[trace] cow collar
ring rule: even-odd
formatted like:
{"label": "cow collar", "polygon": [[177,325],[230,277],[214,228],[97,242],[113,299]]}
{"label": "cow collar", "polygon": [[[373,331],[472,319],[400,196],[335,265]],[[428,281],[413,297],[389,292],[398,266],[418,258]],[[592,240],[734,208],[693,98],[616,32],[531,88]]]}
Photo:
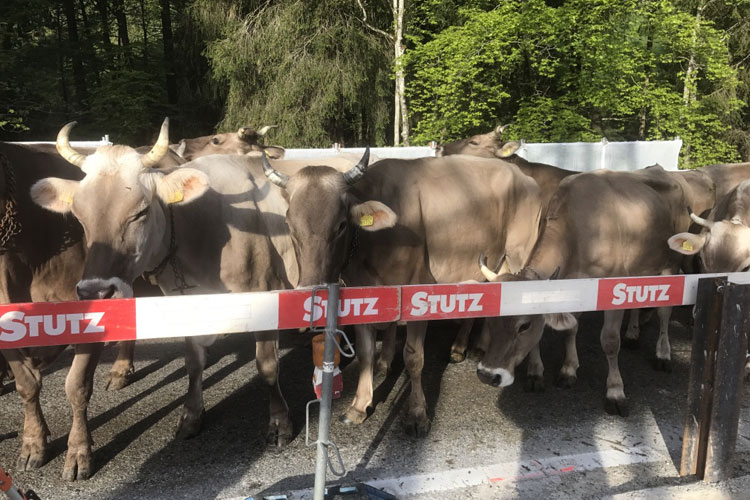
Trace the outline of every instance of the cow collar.
{"label": "cow collar", "polygon": [[143,273],[143,278],[154,286],[158,286],[158,278],[165,268],[168,262],[171,266],[175,277],[176,285],[172,291],[177,291],[183,296],[186,289],[194,288],[197,285],[188,285],[185,278],[176,256],[177,251],[176,236],[174,221],[173,210],[171,205],[167,205],[167,209],[169,214],[170,230],[170,241],[168,253],[160,263],[151,271],[147,271]]}
{"label": "cow collar", "polygon": [[14,171],[11,167],[10,163],[5,155],[0,155],[0,168],[2,168],[5,179],[6,191],[7,198],[4,213],[0,222],[0,254],[3,254],[14,249],[9,243],[13,237],[20,233],[22,229],[21,224],[17,216],[17,210],[15,198],[16,182]]}

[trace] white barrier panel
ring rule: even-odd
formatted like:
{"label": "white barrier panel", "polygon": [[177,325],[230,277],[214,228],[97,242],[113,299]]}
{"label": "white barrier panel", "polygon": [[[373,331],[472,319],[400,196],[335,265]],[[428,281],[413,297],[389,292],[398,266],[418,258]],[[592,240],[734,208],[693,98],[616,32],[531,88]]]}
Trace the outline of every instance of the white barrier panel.
{"label": "white barrier panel", "polygon": [[[0,306],[0,349],[113,341],[163,338],[300,328],[311,325],[324,326],[328,306],[325,291],[318,291],[313,295],[311,289],[281,291],[48,303],[7,304]],[[698,280],[706,277],[727,276],[735,283],[750,283],[750,273],[719,273],[715,274],[489,283],[414,285],[395,287],[377,287],[341,288],[338,308],[340,325],[407,321],[553,313],[686,305],[695,303]]]}
{"label": "white barrier panel", "polygon": [[[104,136],[101,140],[97,141],[71,141],[70,144],[73,148],[96,148],[107,145],[112,145],[112,142],[110,142],[108,136]],[[55,146],[55,141],[24,141],[22,142],[8,142],[9,144],[24,145],[32,146],[35,145],[46,145]]]}
{"label": "white barrier panel", "polygon": [[584,172],[604,168],[612,170],[629,171],[637,170],[657,163],[667,170],[678,170],[679,151],[682,145],[682,140],[678,138],[670,141],[653,141],[609,142],[603,138],[601,142],[591,143],[528,143],[522,142],[518,155],[532,162],[544,163],[571,170]]}

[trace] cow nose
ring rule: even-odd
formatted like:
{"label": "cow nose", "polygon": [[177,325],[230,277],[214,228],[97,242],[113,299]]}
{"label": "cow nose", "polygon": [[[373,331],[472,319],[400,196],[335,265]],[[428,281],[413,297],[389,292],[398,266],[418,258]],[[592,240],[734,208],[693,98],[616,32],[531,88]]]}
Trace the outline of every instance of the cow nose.
{"label": "cow nose", "polygon": [[491,373],[486,372],[478,367],[477,369],[477,375],[481,382],[485,384],[497,386],[494,382],[495,377],[496,378],[500,376],[495,376]]}
{"label": "cow nose", "polygon": [[113,297],[116,291],[116,288],[114,284],[110,284],[105,286],[102,286],[96,283],[90,284],[78,284],[76,287],[76,292],[79,300],[87,300],[108,299]]}
{"label": "cow nose", "polygon": [[502,381],[502,377],[499,375],[495,375],[492,380],[491,385],[495,387],[499,387],[500,386]]}

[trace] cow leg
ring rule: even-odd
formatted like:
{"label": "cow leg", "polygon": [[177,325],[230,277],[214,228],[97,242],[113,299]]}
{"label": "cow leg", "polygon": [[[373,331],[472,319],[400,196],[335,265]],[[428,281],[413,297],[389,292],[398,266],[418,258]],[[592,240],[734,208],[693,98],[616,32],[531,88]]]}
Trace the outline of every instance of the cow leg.
{"label": "cow leg", "polygon": [[422,384],[422,372],[424,364],[424,342],[427,326],[426,320],[419,322],[411,322],[407,324],[407,338],[404,350],[404,361],[411,385],[408,410],[406,421],[406,433],[418,437],[426,436],[430,428],[430,422],[427,416],[427,406]]}
{"label": "cow leg", "polygon": [[484,318],[479,339],[474,348],[469,350],[469,357],[471,360],[479,362],[483,359],[486,352],[488,351],[490,342],[490,337],[489,322]]}
{"label": "cow leg", "polygon": [[671,372],[671,351],[668,334],[668,330],[672,309],[671,307],[662,307],[657,310],[660,326],[659,335],[656,346],[656,369],[662,371]]}
{"label": "cow leg", "polygon": [[390,368],[395,355],[397,331],[397,323],[394,322],[389,324],[383,332],[383,337],[381,351],[378,357],[376,365],[376,373],[387,373]]}
{"label": "cow leg", "polygon": [[215,341],[215,336],[186,337],[186,347],[185,362],[189,380],[188,390],[183,410],[177,427],[176,438],[187,439],[193,437],[199,433],[204,411],[204,405],[202,393],[202,377],[206,359],[206,348]]}
{"label": "cow leg", "polygon": [[622,344],[622,347],[629,349],[637,349],[639,345],[640,327],[640,309],[631,309],[629,312],[629,319],[628,324]]}
{"label": "cow leg", "polygon": [[39,468],[47,461],[48,444],[47,439],[50,433],[42,412],[39,397],[42,386],[42,376],[40,371],[33,363],[31,359],[23,355],[22,351],[13,349],[2,351],[15,378],[16,390],[23,402],[25,416],[21,450],[16,464],[17,470],[24,471]]}
{"label": "cow leg", "polygon": [[543,376],[544,368],[540,353],[540,343],[537,343],[531,350],[528,355],[527,374],[525,382],[525,390],[528,392],[544,392],[544,380]]}
{"label": "cow leg", "polygon": [[62,478],[67,481],[89,479],[94,472],[92,447],[93,443],[88,423],[87,412],[89,401],[93,391],[93,384],[94,374],[103,345],[99,343],[77,345],[75,349],[76,353],[65,383],[65,391],[72,408],[73,419],[68,439],[68,448],[63,469]]}
{"label": "cow leg", "polygon": [[451,347],[450,362],[453,363],[459,363],[464,361],[466,357],[466,351],[468,346],[470,334],[474,323],[473,319],[460,320],[459,331]]}
{"label": "cow leg", "polygon": [[135,341],[122,341],[118,343],[118,352],[117,357],[107,377],[105,388],[107,390],[119,390],[127,386],[130,382],[130,378],[134,373],[134,366],[133,362],[134,356]]}
{"label": "cow leg", "polygon": [[577,353],[576,342],[577,336],[578,322],[575,327],[564,332],[566,336],[565,343],[565,358],[562,366],[559,372],[557,380],[557,387],[570,388],[574,386],[577,380],[577,370],[579,367],[579,361]]}
{"label": "cow leg", "polygon": [[279,383],[278,332],[259,332],[255,334],[256,340],[256,365],[259,373],[271,388],[269,414],[270,418],[267,436],[267,441],[277,446],[284,446],[292,440],[293,434],[293,428],[287,404],[282,394]]}
{"label": "cow leg", "polygon": [[604,312],[604,324],[601,331],[600,339],[601,345],[608,361],[609,368],[607,380],[607,390],[605,404],[605,410],[611,414],[618,414],[622,416],[627,416],[629,412],[626,398],[624,392],[624,387],[618,364],[618,356],[620,348],[620,329],[624,313],[624,310],[612,310]]}
{"label": "cow leg", "polygon": [[370,325],[355,325],[356,337],[356,354],[359,365],[359,377],[356,395],[347,411],[341,418],[342,422],[350,424],[361,424],[367,417],[367,408],[371,405],[373,397],[373,366],[376,336],[376,330]]}

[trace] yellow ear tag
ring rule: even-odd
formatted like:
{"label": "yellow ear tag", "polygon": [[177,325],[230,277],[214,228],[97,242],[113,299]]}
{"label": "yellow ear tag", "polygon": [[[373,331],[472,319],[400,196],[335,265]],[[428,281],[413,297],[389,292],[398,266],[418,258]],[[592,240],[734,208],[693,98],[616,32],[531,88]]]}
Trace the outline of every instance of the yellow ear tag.
{"label": "yellow ear tag", "polygon": [[360,221],[360,226],[364,227],[371,226],[374,224],[374,217],[371,215],[362,215]]}
{"label": "yellow ear tag", "polygon": [[682,244],[682,248],[687,251],[693,251],[694,249],[694,248],[691,242],[687,240],[684,240]]}
{"label": "yellow ear tag", "polygon": [[174,191],[170,196],[168,200],[168,204],[176,203],[182,201],[184,197],[182,191]]}
{"label": "yellow ear tag", "polygon": [[59,200],[67,204],[72,204],[73,199],[73,195],[71,194],[69,194],[65,196],[62,196],[58,199],[61,199]]}

